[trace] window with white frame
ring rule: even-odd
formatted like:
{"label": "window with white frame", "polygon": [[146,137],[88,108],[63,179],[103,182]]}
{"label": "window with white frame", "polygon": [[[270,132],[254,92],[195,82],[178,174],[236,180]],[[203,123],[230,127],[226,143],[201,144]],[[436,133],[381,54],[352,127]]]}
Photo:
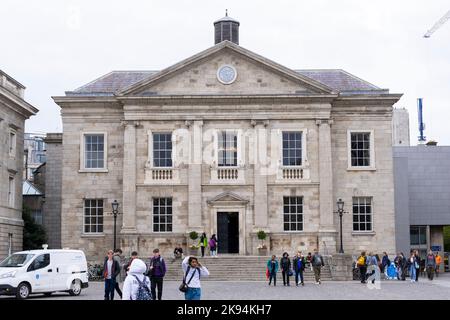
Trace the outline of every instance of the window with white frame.
{"label": "window with white frame", "polygon": [[237,166],[238,152],[238,148],[237,133],[232,131],[219,131],[218,134],[218,166]]}
{"label": "window with white frame", "polygon": [[282,143],[283,151],[282,149],[283,162],[283,166],[302,166],[302,131],[284,131],[282,134]]}
{"label": "window with white frame", "polygon": [[84,233],[103,233],[103,213],[104,207],[103,209],[104,202],[103,204],[103,199],[84,199]]}
{"label": "window with white frame", "polygon": [[353,231],[372,231],[372,197],[353,197]]}
{"label": "window with white frame", "polygon": [[153,167],[172,167],[172,133],[153,133]]}
{"label": "window with white frame", "polygon": [[8,204],[10,207],[14,207],[14,203],[15,199],[14,200],[15,190],[15,180],[14,176],[9,175],[8,192]]}
{"label": "window with white frame", "polygon": [[371,132],[350,132],[350,145],[351,167],[366,167],[371,166]]}
{"label": "window with white frame", "polygon": [[173,228],[172,221],[172,198],[168,197],[164,198],[153,198],[153,232],[172,232],[172,226]]}
{"label": "window with white frame", "polygon": [[84,169],[105,169],[105,134],[84,134]]}
{"label": "window with white frame", "polygon": [[283,225],[284,231],[303,231],[303,197],[299,196],[284,196],[283,199]]}
{"label": "window with white frame", "polygon": [[11,130],[9,134],[9,154],[11,157],[15,156],[16,150],[16,132],[13,130]]}

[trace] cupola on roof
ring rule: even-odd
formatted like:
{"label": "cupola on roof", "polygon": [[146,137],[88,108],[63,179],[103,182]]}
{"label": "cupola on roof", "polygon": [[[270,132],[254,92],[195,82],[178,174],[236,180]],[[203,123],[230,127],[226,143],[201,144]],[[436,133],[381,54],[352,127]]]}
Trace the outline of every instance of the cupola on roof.
{"label": "cupola on roof", "polygon": [[224,17],[214,22],[215,34],[215,45],[223,41],[228,40],[238,45],[239,45],[239,28],[240,22],[228,16],[228,12],[227,9]]}

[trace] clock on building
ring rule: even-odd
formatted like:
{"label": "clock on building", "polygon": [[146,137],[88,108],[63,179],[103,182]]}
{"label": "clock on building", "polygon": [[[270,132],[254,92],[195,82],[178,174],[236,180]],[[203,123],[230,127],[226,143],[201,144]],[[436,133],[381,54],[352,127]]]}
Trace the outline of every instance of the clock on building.
{"label": "clock on building", "polygon": [[229,65],[224,65],[219,68],[217,72],[217,77],[220,82],[224,84],[230,84],[234,82],[237,76],[237,73],[235,68]]}

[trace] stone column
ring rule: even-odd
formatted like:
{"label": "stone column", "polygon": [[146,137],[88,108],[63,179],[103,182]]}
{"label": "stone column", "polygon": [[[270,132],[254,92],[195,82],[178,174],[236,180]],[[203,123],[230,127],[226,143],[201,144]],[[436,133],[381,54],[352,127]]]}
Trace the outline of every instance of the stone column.
{"label": "stone column", "polygon": [[137,233],[136,224],[136,128],[139,123],[132,121],[127,121],[122,124],[125,126],[124,132],[124,146],[123,169],[123,221],[121,234]]}
{"label": "stone column", "polygon": [[316,123],[318,127],[319,165],[319,177],[320,185],[319,190],[320,198],[319,202],[320,206],[320,221],[318,239],[319,250],[323,253],[328,254],[336,253],[336,238],[337,234],[334,222],[334,218],[333,207],[334,203],[333,198],[333,182],[332,161],[331,138],[331,129],[332,119],[326,120],[317,120]]}
{"label": "stone column", "polygon": [[254,143],[253,147],[255,164],[254,165],[254,204],[255,226],[256,231],[261,230],[268,231],[268,210],[267,187],[268,161],[267,156],[268,134],[267,129],[268,121],[260,121],[252,120],[251,124],[254,126]]}
{"label": "stone column", "polygon": [[203,133],[202,127],[204,122],[200,120],[194,121],[187,121],[186,124],[189,128],[190,132],[190,162],[188,168],[188,223],[189,231],[196,231],[198,232],[203,231],[202,218],[202,192],[201,188],[202,182],[202,162],[203,158],[202,155],[203,151],[202,147]]}

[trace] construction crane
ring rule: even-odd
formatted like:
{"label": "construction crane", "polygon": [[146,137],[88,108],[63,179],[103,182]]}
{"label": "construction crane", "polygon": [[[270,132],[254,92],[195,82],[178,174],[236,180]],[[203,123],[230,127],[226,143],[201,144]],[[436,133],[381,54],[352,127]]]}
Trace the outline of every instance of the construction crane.
{"label": "construction crane", "polygon": [[438,29],[448,20],[450,19],[450,9],[439,21],[435,23],[433,27],[427,31],[427,33],[422,37],[427,38],[428,38]]}

